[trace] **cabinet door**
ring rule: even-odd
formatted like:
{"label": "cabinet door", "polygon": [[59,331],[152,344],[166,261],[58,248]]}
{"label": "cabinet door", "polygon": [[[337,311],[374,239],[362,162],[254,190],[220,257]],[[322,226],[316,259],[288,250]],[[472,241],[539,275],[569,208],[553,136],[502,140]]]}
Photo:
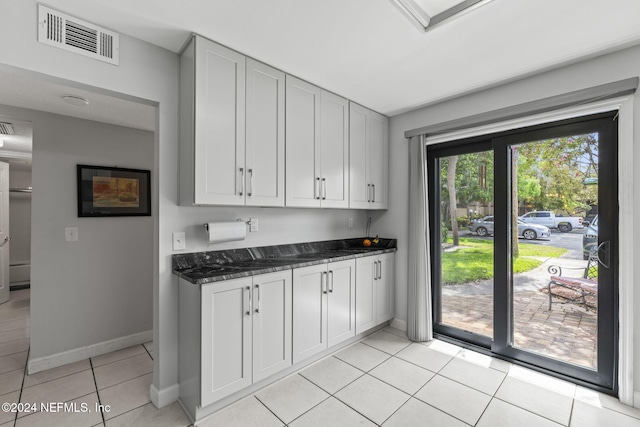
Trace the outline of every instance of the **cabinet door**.
{"label": "cabinet door", "polygon": [[286,80],[286,205],[296,207],[320,207],[320,154],[319,150],[320,128],[320,99],[321,89],[291,76],[287,75]]}
{"label": "cabinet door", "polygon": [[324,90],[321,93],[321,113],[320,117],[321,125],[320,147],[321,155],[320,159],[321,181],[321,206],[333,208],[348,208],[349,204],[349,130],[349,109],[347,100]]}
{"label": "cabinet door", "polygon": [[327,326],[328,346],[330,347],[347,339],[355,336],[355,268],[355,260],[348,260],[328,264],[328,301]]}
{"label": "cabinet door", "polygon": [[202,336],[201,359],[201,406],[205,406],[252,384],[252,336],[251,291],[252,279],[249,277],[202,286],[202,296],[201,307],[202,319],[201,332]]}
{"label": "cabinet door", "polygon": [[326,287],[327,267],[323,264],[293,270],[293,360],[294,364],[327,348],[326,318],[327,304]]}
{"label": "cabinet door", "polygon": [[375,326],[375,288],[374,282],[377,282],[375,271],[376,265],[375,263],[376,257],[365,257],[356,259],[356,334],[363,332]]}
{"label": "cabinet door", "polygon": [[350,103],[350,141],[349,172],[350,190],[349,194],[350,200],[350,208],[361,209],[369,209],[370,196],[370,186],[367,175],[367,135],[369,131],[368,126],[368,110],[354,103]]}
{"label": "cabinet door", "polygon": [[292,274],[291,270],[257,276],[253,276],[253,382],[259,381],[288,367],[292,364],[291,329],[292,299]]}
{"label": "cabinet door", "polygon": [[202,38],[196,38],[195,69],[195,105],[194,200],[196,204],[244,205],[243,176],[246,172],[244,163],[245,131],[245,56]]}
{"label": "cabinet door", "polygon": [[377,268],[378,278],[374,283],[376,287],[376,325],[389,320],[393,318],[395,305],[394,304],[395,287],[394,284],[395,277],[394,272],[394,254],[390,253],[379,256],[376,261],[378,264]]}
{"label": "cabinet door", "polygon": [[285,121],[284,101],[285,93],[285,74],[280,71],[251,59],[247,57],[246,90],[246,172],[245,177],[246,205],[255,206],[284,206],[285,176],[285,135],[284,131]]}
{"label": "cabinet door", "polygon": [[368,137],[369,163],[370,167],[368,168],[370,185],[372,185],[371,202],[370,208],[374,209],[388,209],[388,159],[389,155],[388,132],[388,118],[369,110],[369,130]]}

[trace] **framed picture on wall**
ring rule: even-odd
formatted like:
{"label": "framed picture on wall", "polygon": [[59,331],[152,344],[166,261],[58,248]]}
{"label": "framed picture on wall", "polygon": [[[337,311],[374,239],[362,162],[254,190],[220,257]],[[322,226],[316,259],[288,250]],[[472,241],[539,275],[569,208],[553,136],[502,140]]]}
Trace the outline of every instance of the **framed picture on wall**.
{"label": "framed picture on wall", "polygon": [[78,217],[140,216],[151,216],[151,194],[150,171],[112,167],[83,165],[77,165]]}

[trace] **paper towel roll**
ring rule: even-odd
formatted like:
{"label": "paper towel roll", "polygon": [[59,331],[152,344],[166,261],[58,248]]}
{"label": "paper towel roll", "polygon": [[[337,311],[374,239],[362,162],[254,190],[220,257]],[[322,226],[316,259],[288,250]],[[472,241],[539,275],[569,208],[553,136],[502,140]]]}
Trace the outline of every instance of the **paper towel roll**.
{"label": "paper towel roll", "polygon": [[235,221],[233,222],[211,222],[207,224],[207,226],[209,237],[209,243],[217,243],[241,240],[246,239],[246,224],[242,221]]}

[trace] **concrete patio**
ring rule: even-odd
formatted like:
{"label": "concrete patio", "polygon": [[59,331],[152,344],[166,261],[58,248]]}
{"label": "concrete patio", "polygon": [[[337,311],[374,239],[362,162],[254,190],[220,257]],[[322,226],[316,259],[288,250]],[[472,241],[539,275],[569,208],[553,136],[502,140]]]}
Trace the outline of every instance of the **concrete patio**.
{"label": "concrete patio", "polygon": [[[543,354],[563,361],[590,368],[595,368],[597,361],[596,345],[597,329],[597,310],[593,307],[586,308],[582,305],[573,303],[558,304],[562,299],[554,296],[552,310],[548,308],[547,284],[549,279],[548,266],[553,264],[565,266],[584,266],[585,261],[565,258],[547,258],[538,268],[514,277],[514,298],[513,305],[515,325],[514,336],[514,346]],[[444,286],[442,292],[442,311],[443,323],[465,330],[491,337],[493,332],[493,280],[484,280],[473,283]]]}

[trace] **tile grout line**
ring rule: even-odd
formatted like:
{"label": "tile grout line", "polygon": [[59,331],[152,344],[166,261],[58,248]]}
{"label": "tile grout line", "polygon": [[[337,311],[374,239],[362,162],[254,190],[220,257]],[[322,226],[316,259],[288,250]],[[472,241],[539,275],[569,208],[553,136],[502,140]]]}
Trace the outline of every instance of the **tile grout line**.
{"label": "tile grout line", "polygon": [[100,395],[98,388],[92,361],[90,357],[89,359],[90,367],[91,367],[92,375],[94,381],[94,385],[96,390],[96,394],[98,399],[98,403],[100,406],[100,412],[102,420],[102,424],[106,426],[106,423],[104,411],[103,412],[102,405]]}
{"label": "tile grout line", "polygon": [[482,413],[475,424],[476,425],[478,424],[486,412],[491,403],[495,398],[496,400],[496,395],[499,390],[502,386],[506,380],[508,376],[508,373],[505,373],[505,375],[496,390],[491,396],[491,398],[489,402],[482,412]]}
{"label": "tile grout line", "polygon": [[[422,403],[423,403],[440,412],[457,420],[458,420],[463,423],[469,425],[469,424],[457,417],[445,411],[444,410],[424,401],[416,396],[417,393],[421,390],[430,382],[439,375],[439,373],[435,373],[433,377],[431,378],[421,387],[414,393],[410,396],[413,398],[417,400]],[[428,371],[431,372],[433,371]]]}
{"label": "tile grout line", "polygon": [[145,350],[146,352],[153,361],[154,359],[150,352],[144,344],[141,344]]}
{"label": "tile grout line", "polygon": [[[27,373],[27,369],[26,362],[25,363],[22,383],[21,385],[20,392],[18,398],[18,402],[22,401],[21,400],[24,388],[24,384],[26,377]],[[16,426],[19,412],[17,411],[16,411],[14,419],[14,427]],[[27,352],[27,361],[30,353],[30,346]]]}
{"label": "tile grout line", "polygon": [[[286,423],[279,417],[263,402],[254,394],[253,397],[254,398],[262,405],[284,425],[289,425]],[[213,415],[219,411],[215,411]]]}
{"label": "tile grout line", "polygon": [[513,406],[517,408],[525,411],[544,419],[560,425],[565,426],[565,425],[551,419],[539,413],[534,412],[530,410],[514,404],[510,402],[504,400],[498,397],[494,397],[493,399],[498,400],[509,405]]}
{"label": "tile grout line", "polygon": [[[303,376],[298,372],[297,375],[298,375],[310,383],[324,392],[328,394],[328,397],[324,398],[320,402],[298,416],[296,417],[288,423],[283,423],[287,426],[304,415],[320,405],[332,397],[334,397],[332,393],[327,392],[319,386],[314,383],[310,380]],[[282,420],[278,417],[278,419]]]}

